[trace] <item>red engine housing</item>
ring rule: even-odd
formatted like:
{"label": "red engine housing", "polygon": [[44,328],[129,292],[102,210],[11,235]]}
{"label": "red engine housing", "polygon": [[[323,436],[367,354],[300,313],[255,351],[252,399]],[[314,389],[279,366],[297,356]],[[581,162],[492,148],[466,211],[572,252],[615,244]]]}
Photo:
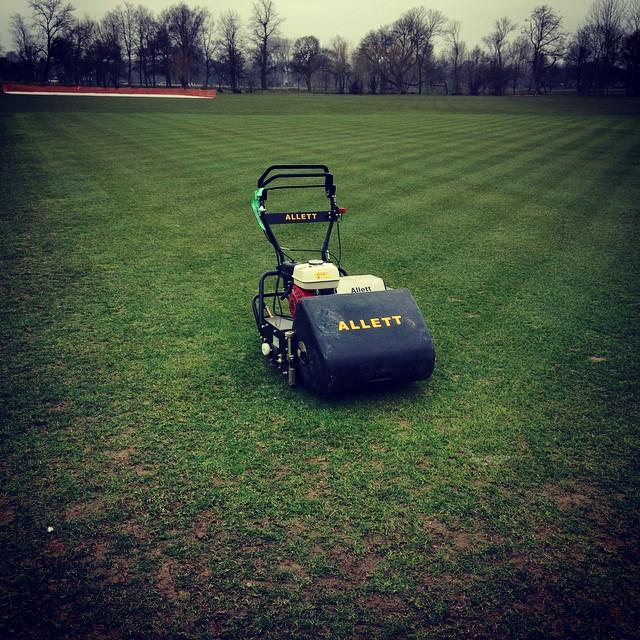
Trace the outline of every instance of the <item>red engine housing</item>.
{"label": "red engine housing", "polygon": [[296,311],[297,306],[300,300],[306,297],[311,297],[317,295],[316,292],[303,289],[298,286],[294,284],[291,292],[289,296],[288,295],[289,309],[292,317],[295,317]]}

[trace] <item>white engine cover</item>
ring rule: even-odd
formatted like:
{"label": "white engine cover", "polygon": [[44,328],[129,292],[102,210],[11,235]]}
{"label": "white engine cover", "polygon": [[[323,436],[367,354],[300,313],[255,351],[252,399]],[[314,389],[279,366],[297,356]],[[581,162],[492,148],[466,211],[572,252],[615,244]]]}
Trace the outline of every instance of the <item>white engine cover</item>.
{"label": "white engine cover", "polygon": [[302,289],[309,290],[337,289],[336,288],[340,279],[339,271],[336,265],[318,260],[311,260],[306,263],[296,264],[293,271],[293,279],[295,284]]}
{"label": "white engine cover", "polygon": [[371,275],[355,275],[353,276],[345,276],[340,278],[337,290],[337,294],[365,293],[380,291],[385,291],[386,289],[384,282],[381,278]]}

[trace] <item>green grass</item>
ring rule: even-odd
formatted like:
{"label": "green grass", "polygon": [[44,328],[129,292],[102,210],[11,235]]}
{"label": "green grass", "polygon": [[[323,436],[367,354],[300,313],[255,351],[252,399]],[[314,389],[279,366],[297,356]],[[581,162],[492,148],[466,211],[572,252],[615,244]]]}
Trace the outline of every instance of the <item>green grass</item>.
{"label": "green grass", "polygon": [[[4,637],[270,638],[638,637],[640,584],[638,431],[640,102],[616,99],[221,96],[214,101],[12,97],[0,98],[1,172],[1,352],[0,634]],[[288,386],[263,360],[249,306],[260,273],[272,266],[272,255],[250,212],[249,199],[257,177],[268,163],[327,162],[336,175],[340,204],[349,208],[343,227],[344,266],[352,273],[374,273],[413,292],[431,328],[438,355],[433,379],[404,388],[327,400]]]}

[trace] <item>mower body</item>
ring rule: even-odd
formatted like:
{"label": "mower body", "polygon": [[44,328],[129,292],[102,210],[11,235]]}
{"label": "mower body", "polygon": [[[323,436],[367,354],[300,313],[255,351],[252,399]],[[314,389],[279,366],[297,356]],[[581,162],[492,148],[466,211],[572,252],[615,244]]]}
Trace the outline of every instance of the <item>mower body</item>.
{"label": "mower body", "polygon": [[[276,252],[277,264],[275,270],[264,273],[259,280],[259,290],[253,301],[253,312],[262,343],[262,352],[288,379],[290,386],[300,382],[320,394],[338,393],[354,389],[428,379],[433,372],[435,360],[434,345],[420,310],[408,289],[388,289],[381,278],[371,275],[348,275],[340,263],[340,257],[333,263],[329,248],[333,229],[338,228],[344,210],[337,206],[332,175],[324,165],[273,165],[260,177],[252,205],[258,222]],[[307,185],[272,186],[271,189],[298,188],[324,188],[331,207],[326,211],[268,212],[265,206],[270,183],[287,179],[313,179],[314,183]],[[287,253],[297,250],[281,248],[272,229],[272,224],[296,224],[322,221],[328,226],[319,258],[298,262]]]}

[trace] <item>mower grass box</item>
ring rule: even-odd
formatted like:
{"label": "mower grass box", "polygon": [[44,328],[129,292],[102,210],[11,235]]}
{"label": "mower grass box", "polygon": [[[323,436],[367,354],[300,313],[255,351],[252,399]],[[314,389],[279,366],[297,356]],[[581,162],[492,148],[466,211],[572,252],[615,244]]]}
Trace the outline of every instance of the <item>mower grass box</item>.
{"label": "mower grass box", "polygon": [[386,382],[395,383],[429,378],[433,370],[434,352],[432,341],[420,311],[408,290],[399,289],[380,292],[308,297],[301,300],[296,313],[296,338],[299,372],[305,385],[320,393],[331,393]]}

